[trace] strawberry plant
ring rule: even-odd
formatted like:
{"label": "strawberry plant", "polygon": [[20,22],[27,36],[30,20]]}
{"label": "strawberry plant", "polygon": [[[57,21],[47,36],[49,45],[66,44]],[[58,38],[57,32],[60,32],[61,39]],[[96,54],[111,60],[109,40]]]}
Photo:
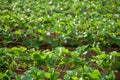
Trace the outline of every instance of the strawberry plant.
{"label": "strawberry plant", "polygon": [[[13,79],[20,80],[74,80],[116,80],[116,73],[120,73],[120,67],[119,69],[120,64],[119,60],[120,56],[119,52],[120,42],[120,27],[119,29],[120,23],[120,4],[119,0],[94,0],[90,1],[84,0],[56,0],[58,1],[50,0],[38,0],[34,1],[30,0],[0,0],[0,57],[1,55],[0,62],[0,80],[9,80]],[[114,49],[116,50],[111,50]]]}

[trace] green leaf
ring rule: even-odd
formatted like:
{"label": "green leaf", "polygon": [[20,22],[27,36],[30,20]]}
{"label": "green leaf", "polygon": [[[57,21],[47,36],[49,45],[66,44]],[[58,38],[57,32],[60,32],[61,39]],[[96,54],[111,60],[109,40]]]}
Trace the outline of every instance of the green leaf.
{"label": "green leaf", "polygon": [[97,80],[101,80],[101,75],[99,71],[98,70],[94,70],[90,75],[91,79]]}
{"label": "green leaf", "polygon": [[67,73],[65,76],[64,74],[64,79],[67,80],[71,80],[69,75]]}
{"label": "green leaf", "polygon": [[98,54],[103,54],[105,53],[101,51],[99,47],[93,47],[92,50],[93,50]]}
{"label": "green leaf", "polygon": [[2,79],[5,80],[10,80],[10,77],[6,75],[4,75]]}
{"label": "green leaf", "polygon": [[48,79],[50,79],[50,73],[45,73],[45,77]]}

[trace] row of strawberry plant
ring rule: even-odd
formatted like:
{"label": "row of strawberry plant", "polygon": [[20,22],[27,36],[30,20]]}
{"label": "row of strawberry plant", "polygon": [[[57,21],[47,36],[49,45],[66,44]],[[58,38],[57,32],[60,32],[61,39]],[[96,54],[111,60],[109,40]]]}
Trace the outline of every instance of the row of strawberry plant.
{"label": "row of strawberry plant", "polygon": [[[0,62],[0,73],[1,77],[0,79],[5,80],[15,79],[20,80],[30,80],[35,79],[33,80],[41,79],[46,80],[44,79],[59,80],[63,79],[68,80],[72,80],[87,79],[91,79],[102,80],[100,79],[107,80],[113,80],[115,79],[115,75],[114,72],[120,70],[119,65],[120,67],[119,56],[120,58],[120,53],[116,52],[115,51],[108,54],[107,54],[96,47],[92,48],[96,53],[95,55],[89,56],[88,55],[88,51],[92,49],[87,48],[89,47],[87,46],[77,47],[75,51],[69,51],[69,50],[63,47],[58,47],[51,51],[47,50],[42,51],[33,49],[30,49],[30,50],[24,47],[18,47],[20,48],[15,47],[11,48],[0,48],[0,57],[1,55]],[[23,74],[19,74],[19,69],[26,69]]]}
{"label": "row of strawberry plant", "polygon": [[111,0],[107,1],[102,0],[100,1],[85,1],[87,0],[80,1],[76,0],[68,1],[49,1],[51,0],[43,1],[34,1],[28,0],[24,1],[20,0],[10,0],[13,2],[3,1],[1,0],[0,3],[0,24],[0,44],[5,46],[9,46],[9,44],[13,44],[14,46],[18,45],[22,45],[28,47],[34,47],[39,48],[39,46],[41,46],[45,44],[49,44],[53,46],[60,46],[64,44],[75,45],[89,44],[91,46],[98,45],[100,44],[104,46],[109,46],[113,44],[120,46],[119,40],[120,30],[119,28],[120,24],[120,16],[119,14],[120,10],[119,5],[120,5],[119,1],[115,0],[115,1]]}

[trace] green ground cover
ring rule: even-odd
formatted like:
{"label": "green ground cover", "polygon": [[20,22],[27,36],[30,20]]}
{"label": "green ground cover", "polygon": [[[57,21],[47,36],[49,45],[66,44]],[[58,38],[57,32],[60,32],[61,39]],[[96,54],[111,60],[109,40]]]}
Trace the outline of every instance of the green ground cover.
{"label": "green ground cover", "polygon": [[[115,80],[115,72],[120,72],[120,48],[120,1],[118,0],[0,0],[0,58],[0,80]],[[118,48],[119,51],[115,50],[108,52],[102,49],[110,49],[114,47]],[[68,47],[72,47],[72,49],[66,48]]]}

